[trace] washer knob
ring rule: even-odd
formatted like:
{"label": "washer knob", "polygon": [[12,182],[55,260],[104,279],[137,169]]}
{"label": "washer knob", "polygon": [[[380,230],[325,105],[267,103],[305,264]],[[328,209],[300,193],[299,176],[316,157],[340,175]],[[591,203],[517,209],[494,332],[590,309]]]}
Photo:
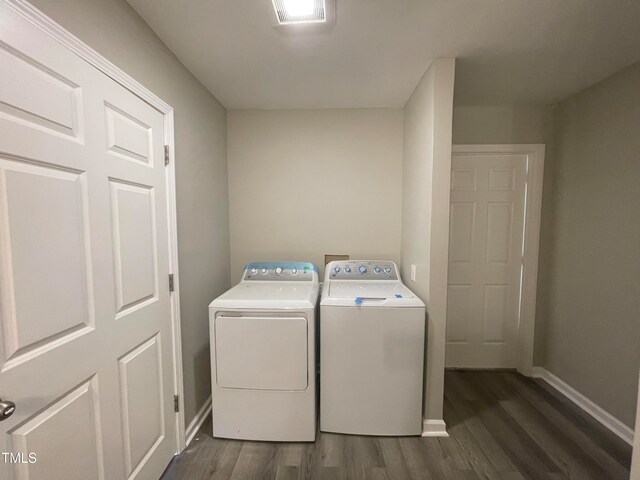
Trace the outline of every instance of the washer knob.
{"label": "washer knob", "polygon": [[291,270],[291,274],[294,275],[296,275],[298,272],[298,270],[294,268]]}
{"label": "washer knob", "polygon": [[261,271],[262,274],[265,275],[268,273],[268,269],[266,268],[262,268]]}
{"label": "washer knob", "polygon": [[367,273],[367,267],[363,265],[362,264],[359,268],[359,273],[363,275],[366,273]]}
{"label": "washer knob", "polygon": [[282,275],[283,271],[283,268],[281,267],[277,267],[275,270],[276,275]]}
{"label": "washer knob", "polygon": [[392,271],[391,267],[388,266],[384,268],[384,271],[386,274],[390,274]]}
{"label": "washer knob", "polygon": [[334,271],[336,274],[340,272],[340,267],[336,266],[335,268],[334,266]]}
{"label": "washer knob", "polygon": [[381,273],[382,269],[378,266],[377,265],[374,269],[374,272],[377,274]]}
{"label": "washer knob", "polygon": [[250,271],[250,272],[252,275],[256,275],[258,272],[259,271],[255,268],[252,268]]}
{"label": "washer knob", "polygon": [[344,267],[344,272],[349,273],[351,272],[351,268],[347,266]]}

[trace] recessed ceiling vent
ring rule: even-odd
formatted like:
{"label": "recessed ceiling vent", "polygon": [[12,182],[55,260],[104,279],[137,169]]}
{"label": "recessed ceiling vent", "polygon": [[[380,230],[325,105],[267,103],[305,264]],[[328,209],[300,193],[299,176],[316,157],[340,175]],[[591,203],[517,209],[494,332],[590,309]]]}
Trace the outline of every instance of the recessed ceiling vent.
{"label": "recessed ceiling vent", "polygon": [[319,24],[326,23],[328,14],[327,9],[327,0],[272,0],[273,6],[275,11],[276,21],[278,26],[311,23]]}

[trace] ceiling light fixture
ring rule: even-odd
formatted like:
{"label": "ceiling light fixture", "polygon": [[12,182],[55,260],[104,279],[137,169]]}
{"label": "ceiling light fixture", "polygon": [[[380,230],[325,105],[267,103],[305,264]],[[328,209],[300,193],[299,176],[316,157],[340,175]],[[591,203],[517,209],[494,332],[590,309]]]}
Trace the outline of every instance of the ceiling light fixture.
{"label": "ceiling light fixture", "polygon": [[272,0],[276,18],[276,24],[279,26],[294,24],[311,23],[327,23],[327,0]]}
{"label": "ceiling light fixture", "polygon": [[307,17],[313,14],[315,6],[315,0],[283,0],[283,3],[285,11],[289,16],[293,18],[298,17]]}

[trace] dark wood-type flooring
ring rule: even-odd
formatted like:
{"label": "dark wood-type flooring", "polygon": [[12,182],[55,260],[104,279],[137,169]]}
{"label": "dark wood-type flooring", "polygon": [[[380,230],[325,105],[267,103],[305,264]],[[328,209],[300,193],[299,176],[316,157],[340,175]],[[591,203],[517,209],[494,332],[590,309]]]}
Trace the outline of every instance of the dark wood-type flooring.
{"label": "dark wood-type flooring", "polygon": [[450,437],[442,438],[350,436],[319,432],[315,443],[301,444],[236,441],[212,438],[210,417],[187,449],[173,460],[163,476],[163,480],[325,479],[329,480],[352,479],[434,479],[549,480],[572,479],[588,480],[629,479],[631,448],[543,381],[531,379],[509,372],[447,371],[445,379],[445,403],[444,414]]}

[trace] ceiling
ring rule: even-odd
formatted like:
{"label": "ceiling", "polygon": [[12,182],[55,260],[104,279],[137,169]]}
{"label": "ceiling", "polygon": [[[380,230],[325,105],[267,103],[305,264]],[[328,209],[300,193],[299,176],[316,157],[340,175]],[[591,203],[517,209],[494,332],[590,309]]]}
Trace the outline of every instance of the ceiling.
{"label": "ceiling", "polygon": [[228,108],[320,108],[343,107],[402,107],[431,61],[438,57],[457,57],[455,100],[456,105],[516,105],[552,104],[600,80],[640,59],[640,0],[336,0],[336,23],[329,32],[291,34],[272,26],[272,0],[127,0],[203,85]]}

